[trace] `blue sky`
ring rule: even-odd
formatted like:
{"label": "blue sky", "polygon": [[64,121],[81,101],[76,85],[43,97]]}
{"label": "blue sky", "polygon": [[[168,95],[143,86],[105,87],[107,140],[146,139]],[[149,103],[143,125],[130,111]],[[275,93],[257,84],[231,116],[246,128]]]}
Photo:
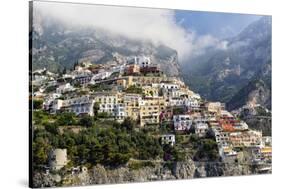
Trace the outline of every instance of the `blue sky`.
{"label": "blue sky", "polygon": [[193,30],[199,35],[206,35],[208,34],[221,39],[234,36],[244,29],[246,26],[262,17],[262,16],[258,15],[242,14],[226,13],[210,12],[192,11],[180,10],[176,10],[176,22],[186,28]]}

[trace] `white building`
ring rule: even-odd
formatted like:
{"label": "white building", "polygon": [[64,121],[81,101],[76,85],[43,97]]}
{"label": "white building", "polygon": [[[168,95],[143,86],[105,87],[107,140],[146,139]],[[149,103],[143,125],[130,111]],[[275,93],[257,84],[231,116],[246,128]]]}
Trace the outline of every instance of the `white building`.
{"label": "white building", "polygon": [[59,99],[47,98],[49,99],[46,99],[43,103],[43,109],[50,112],[52,114],[54,114],[58,112],[63,106],[63,100]]}
{"label": "white building", "polygon": [[190,93],[190,98],[196,99],[199,100],[201,99],[201,96],[200,95],[196,93],[192,93],[191,95]]}
{"label": "white building", "polygon": [[63,107],[63,103],[64,101],[60,99],[56,99],[52,101],[50,108],[50,113],[57,113],[57,111],[58,111]]}
{"label": "white building", "polygon": [[126,114],[125,109],[124,102],[122,102],[123,98],[122,100],[120,96],[118,93],[96,93],[95,95],[95,99],[99,104],[99,111],[100,113],[105,112],[112,116],[113,116],[117,119],[121,120],[124,119]]}
{"label": "white building", "polygon": [[175,131],[182,131],[189,130],[192,124],[192,121],[189,115],[174,115],[173,118],[174,127]]}
{"label": "white building", "polygon": [[241,131],[248,130],[248,126],[247,123],[243,122],[245,121],[240,121],[236,123],[233,125],[233,127],[236,131],[237,130]]}
{"label": "white building", "polygon": [[185,98],[184,101],[184,105],[190,110],[194,110],[192,111],[196,110],[199,110],[200,108],[200,104],[198,100],[199,99],[193,98]]}
{"label": "white building", "polygon": [[219,128],[212,128],[212,130],[214,133],[216,141],[219,146],[229,146],[230,139],[229,136],[229,132],[224,132]]}
{"label": "white building", "polygon": [[127,58],[127,63],[130,64],[136,64],[140,66],[141,68],[144,67],[149,67],[147,66],[151,65],[151,61],[149,57],[143,56],[133,56],[135,57],[131,57]]}
{"label": "white building", "polygon": [[162,135],[161,138],[161,144],[163,145],[166,144],[170,144],[168,145],[174,146],[176,141],[175,140],[175,135],[173,134],[164,134],[166,135]]}
{"label": "white building", "polygon": [[270,136],[266,136],[262,137],[262,146],[272,146],[272,137]]}
{"label": "white building", "polygon": [[93,75],[91,79],[91,83],[93,83],[94,85],[95,81],[102,80],[103,80],[111,76],[112,72],[107,71],[103,71],[99,73]]}
{"label": "white building", "polygon": [[48,78],[47,76],[43,75],[39,75],[35,74],[34,76],[33,74],[32,80],[32,84],[35,85],[39,85],[39,86],[43,84],[45,82],[47,82]]}
{"label": "white building", "polygon": [[74,89],[74,88],[70,83],[66,83],[66,84],[61,85],[56,89],[56,93],[57,93],[61,94],[67,92],[75,90]]}
{"label": "white building", "polygon": [[120,104],[113,105],[115,106],[114,113],[113,113],[115,118],[119,120],[123,120],[125,117],[125,109],[124,104],[118,103]]}
{"label": "white building", "polygon": [[204,137],[205,136],[207,131],[208,131],[208,125],[209,124],[205,123],[200,122],[200,123],[195,124],[195,134],[196,134],[200,137]]}
{"label": "white building", "polygon": [[160,88],[171,90],[175,89],[178,90],[180,89],[180,86],[178,84],[170,83],[160,83]]}
{"label": "white building", "polygon": [[67,157],[67,149],[54,149],[53,151],[52,149],[49,155],[49,165],[52,171],[53,170],[59,170],[65,166],[66,166],[68,162]]}
{"label": "white building", "polygon": [[179,98],[181,96],[182,92],[180,90],[176,89],[170,89],[162,88],[160,89],[164,97],[169,98]]}
{"label": "white building", "polygon": [[125,69],[126,65],[124,64],[120,65],[118,65],[111,68],[110,67],[110,72],[114,73],[118,72],[116,73],[123,73]]}
{"label": "white building", "polygon": [[94,114],[94,104],[95,102],[93,98],[88,95],[84,95],[84,96],[73,98],[65,100],[64,100],[63,104],[64,108],[66,111],[75,113],[77,115],[83,114],[87,114],[91,116],[95,115]]}
{"label": "white building", "polygon": [[169,98],[168,101],[168,106],[184,106],[185,104],[184,99],[180,98]]}

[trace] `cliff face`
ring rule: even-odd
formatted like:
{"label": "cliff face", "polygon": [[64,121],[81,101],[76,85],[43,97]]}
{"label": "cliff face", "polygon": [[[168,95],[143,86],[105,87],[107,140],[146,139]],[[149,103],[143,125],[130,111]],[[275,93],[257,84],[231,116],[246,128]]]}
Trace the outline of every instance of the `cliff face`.
{"label": "cliff face", "polygon": [[196,166],[194,177],[195,178],[213,177],[224,176],[231,176],[248,175],[252,173],[250,170],[249,166],[240,164],[228,163],[222,163],[219,162],[215,163],[211,163],[213,164],[207,163],[198,163]]}
{"label": "cliff face", "polygon": [[212,163],[208,162],[196,162],[189,160],[186,162],[160,163],[156,163],[152,166],[147,166],[136,169],[132,169],[128,166],[124,166],[117,168],[112,169],[99,165],[94,166],[94,167],[86,172],[75,174],[65,173],[62,177],[58,179],[58,175],[49,174],[49,176],[42,176],[42,174],[37,173],[34,179],[35,187],[50,186],[58,186],[58,182],[66,186],[90,185],[95,184],[109,184],[153,181],[162,180],[188,179],[197,178],[211,177],[226,176],[233,176],[254,174],[258,173],[255,168],[251,165],[235,163],[228,163],[216,162]]}
{"label": "cliff face", "polygon": [[103,166],[99,165],[95,166],[89,174],[91,174],[91,184],[108,184],[134,182],[141,182],[161,180],[185,179],[193,178],[195,167],[192,161],[183,163],[179,162],[169,164],[165,164],[159,163],[152,167],[147,166],[136,170],[132,170],[127,167],[122,167],[115,169],[107,169]]}

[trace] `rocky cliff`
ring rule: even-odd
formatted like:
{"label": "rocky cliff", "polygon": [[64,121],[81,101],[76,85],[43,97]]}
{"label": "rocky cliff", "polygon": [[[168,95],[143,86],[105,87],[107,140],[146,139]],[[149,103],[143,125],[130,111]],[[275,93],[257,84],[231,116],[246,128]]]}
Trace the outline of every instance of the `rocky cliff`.
{"label": "rocky cliff", "polygon": [[162,180],[188,179],[195,178],[213,177],[222,176],[234,176],[254,174],[258,173],[257,169],[255,169],[253,165],[242,164],[238,163],[206,162],[196,162],[189,160],[185,162],[162,163],[164,162],[153,163],[153,166],[145,166],[137,169],[133,169],[128,166],[127,165],[112,169],[98,164],[87,171],[76,174],[64,173],[61,177],[56,174],[50,174],[50,172],[48,176],[42,176],[42,173],[35,173],[34,179],[35,187],[48,186],[58,186],[58,184],[62,184],[64,186],[76,186],[80,185],[103,184],[130,183],[128,182],[142,182]]}

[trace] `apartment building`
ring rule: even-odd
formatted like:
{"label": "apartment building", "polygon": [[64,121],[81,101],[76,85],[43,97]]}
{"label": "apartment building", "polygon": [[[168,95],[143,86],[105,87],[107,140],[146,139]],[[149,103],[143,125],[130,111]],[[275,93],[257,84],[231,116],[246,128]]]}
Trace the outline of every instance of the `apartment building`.
{"label": "apartment building", "polygon": [[192,120],[190,116],[191,115],[187,115],[184,114],[180,115],[175,115],[173,116],[174,130],[177,131],[185,131],[190,129],[192,124]]}
{"label": "apartment building", "polygon": [[76,114],[77,115],[83,114],[87,114],[91,116],[94,116],[94,106],[95,100],[89,95],[84,95],[82,96],[69,99],[63,101],[63,111],[72,112]]}
{"label": "apartment building", "polygon": [[173,134],[164,134],[166,135],[162,135],[161,138],[161,143],[162,145],[167,144],[172,145],[170,146],[174,146],[176,142],[175,137],[175,135]]}
{"label": "apartment building", "polygon": [[137,94],[124,94],[123,98],[124,100],[125,111],[125,115],[126,117],[130,117],[135,120],[138,120],[140,115],[140,103],[142,98],[141,95]]}
{"label": "apartment building", "polygon": [[250,131],[236,132],[229,133],[229,137],[231,144],[235,147],[248,147],[257,146],[262,144],[262,132],[260,131],[248,130]]}
{"label": "apartment building", "polygon": [[141,100],[140,105],[140,123],[141,127],[152,124],[159,124],[160,120],[159,118],[160,116],[161,110],[162,112],[165,108],[166,107],[164,98],[162,97],[151,97],[149,98],[145,98]]}

